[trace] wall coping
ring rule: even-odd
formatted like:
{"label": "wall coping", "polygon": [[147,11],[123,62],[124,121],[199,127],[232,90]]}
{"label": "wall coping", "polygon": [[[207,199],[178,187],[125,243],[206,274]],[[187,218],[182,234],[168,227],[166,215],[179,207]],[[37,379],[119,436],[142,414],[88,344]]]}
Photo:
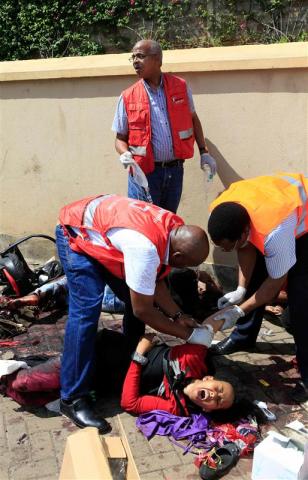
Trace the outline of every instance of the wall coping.
{"label": "wall coping", "polygon": [[[203,72],[272,69],[308,68],[308,42],[295,42],[282,44],[234,46],[228,47],[201,48],[164,51],[163,70],[169,72]],[[69,57],[33,60],[0,62],[0,81],[4,82],[30,80],[94,77],[135,75],[133,68],[128,61],[129,53],[122,54],[112,54],[75,57]]]}

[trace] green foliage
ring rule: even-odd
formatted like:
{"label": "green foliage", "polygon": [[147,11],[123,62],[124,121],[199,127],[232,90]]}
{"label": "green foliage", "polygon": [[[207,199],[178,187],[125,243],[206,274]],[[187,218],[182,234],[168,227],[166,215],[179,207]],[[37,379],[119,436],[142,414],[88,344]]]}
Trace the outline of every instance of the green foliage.
{"label": "green foliage", "polygon": [[71,0],[0,0],[0,60],[9,60],[99,54],[99,53],[129,51],[139,38],[152,38],[158,40],[165,49],[256,43],[268,43],[307,40],[307,23],[308,1],[280,0],[222,0],[81,0],[77,1]]}

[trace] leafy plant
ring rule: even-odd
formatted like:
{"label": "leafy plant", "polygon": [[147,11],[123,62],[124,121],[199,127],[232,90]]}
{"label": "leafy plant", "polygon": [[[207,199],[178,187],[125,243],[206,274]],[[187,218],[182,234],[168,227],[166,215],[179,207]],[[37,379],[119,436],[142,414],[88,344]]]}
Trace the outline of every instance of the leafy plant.
{"label": "leafy plant", "polygon": [[0,60],[9,60],[98,54],[100,53],[129,51],[139,38],[152,38],[158,40],[164,49],[200,47],[254,43],[273,43],[277,42],[307,40],[307,24],[308,0],[301,1],[287,0],[222,0],[76,0],[28,0],[1,0],[0,17]]}

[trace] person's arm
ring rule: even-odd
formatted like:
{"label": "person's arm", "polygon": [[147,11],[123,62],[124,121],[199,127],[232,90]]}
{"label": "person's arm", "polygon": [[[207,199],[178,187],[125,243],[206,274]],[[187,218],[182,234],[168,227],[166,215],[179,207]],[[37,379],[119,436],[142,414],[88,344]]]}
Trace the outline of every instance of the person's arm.
{"label": "person's arm", "polygon": [[258,307],[270,303],[273,299],[279,292],[286,280],[287,274],[279,278],[275,278],[267,277],[265,281],[261,285],[259,288],[253,295],[240,305],[240,307],[243,311],[246,314]]}
{"label": "person's arm", "polygon": [[198,116],[196,112],[192,112],[192,120],[195,139],[197,143],[199,149],[200,155],[200,168],[203,170],[209,166],[211,178],[217,173],[217,165],[215,160],[209,153],[206,144],[201,123]]}
{"label": "person's arm", "polygon": [[126,152],[128,151],[128,137],[127,135],[123,135],[119,133],[116,134],[115,145],[116,151],[121,155]]}
{"label": "person's arm", "polygon": [[173,321],[157,309],[154,305],[155,295],[145,295],[138,293],[131,289],[130,290],[131,301],[134,314],[136,317],[155,330],[167,334],[186,340],[190,337],[193,329],[185,325]]}
{"label": "person's arm", "polygon": [[238,285],[246,289],[251,279],[254,268],[256,263],[256,259],[257,251],[254,245],[249,242],[244,248],[240,248],[237,253],[238,253],[239,270],[238,281]]}
{"label": "person's arm", "polygon": [[210,318],[216,321],[224,320],[224,322],[222,330],[232,328],[240,317],[244,317],[246,314],[260,306],[265,305],[271,302],[274,297],[278,294],[287,277],[287,273],[279,278],[275,278],[267,277],[256,292],[250,297],[239,305],[233,305],[229,306],[207,318],[207,322]]}
{"label": "person's arm", "polygon": [[169,318],[173,318],[177,322],[183,325],[190,327],[196,327],[197,323],[191,316],[183,313],[180,308],[173,299],[165,281],[162,280],[157,282],[155,292],[155,302]]}
{"label": "person's arm", "polygon": [[246,293],[247,287],[249,283],[255,266],[256,260],[256,254],[257,250],[250,242],[243,248],[239,249],[237,253],[238,255],[239,270],[238,273],[238,285],[236,290],[227,293],[218,299],[217,305],[219,309],[221,309],[231,305],[238,305],[244,300]]}
{"label": "person's arm", "polygon": [[208,151],[205,140],[202,126],[199,118],[195,110],[192,114],[192,118],[194,134],[196,142],[198,146],[200,153],[208,153]]}
{"label": "person's arm", "polygon": [[115,146],[117,152],[121,155],[124,153],[128,152],[129,147],[128,146],[128,123],[127,114],[124,103],[122,95],[121,95],[118,102],[113,123],[112,130],[116,133]]}
{"label": "person's arm", "polygon": [[142,368],[142,366],[133,361],[132,361],[128,370],[123,386],[121,401],[121,407],[125,410],[132,413],[139,414],[154,410],[163,410],[172,413],[172,405],[170,401],[157,396],[147,395],[140,395],[140,379]]}

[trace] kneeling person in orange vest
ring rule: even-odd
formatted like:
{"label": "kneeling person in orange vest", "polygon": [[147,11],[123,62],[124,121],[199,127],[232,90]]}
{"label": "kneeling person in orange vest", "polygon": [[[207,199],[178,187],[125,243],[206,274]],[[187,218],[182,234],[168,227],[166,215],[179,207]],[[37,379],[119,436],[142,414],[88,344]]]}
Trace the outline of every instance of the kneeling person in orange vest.
{"label": "kneeling person in orange vest", "polygon": [[101,195],[82,199],[62,208],[56,232],[58,252],[67,278],[69,294],[69,314],[66,327],[61,374],[61,412],[80,427],[91,426],[97,427],[103,433],[109,431],[110,425],[96,413],[89,394],[92,384],[95,339],[105,285],[108,284],[115,293],[126,305],[123,320],[123,332],[129,337],[133,351],[140,337],[145,332],[145,323],[158,331],[195,343],[209,346],[217,329],[212,326],[198,328],[194,319],[182,313],[168,291],[164,279],[172,267],[197,266],[205,260],[209,251],[208,239],[204,230],[197,226],[184,225],[183,220],[175,214],[148,203],[115,195]]}
{"label": "kneeling person in orange vest", "polygon": [[254,346],[262,321],[265,305],[271,302],[278,293],[287,280],[288,284],[288,298],[290,317],[296,348],[296,353],[301,380],[292,392],[293,399],[299,402],[308,400],[308,354],[307,343],[308,333],[307,310],[308,275],[308,178],[302,174],[284,172],[271,176],[262,176],[234,183],[211,204],[212,211],[208,223],[208,231],[213,243],[226,252],[237,251],[239,264],[238,288],[233,292],[228,293],[218,301],[218,308],[231,307],[215,316],[216,319],[224,319],[232,322],[237,321],[236,327],[230,336],[210,349],[214,354],[230,354],[237,351],[249,349]]}

